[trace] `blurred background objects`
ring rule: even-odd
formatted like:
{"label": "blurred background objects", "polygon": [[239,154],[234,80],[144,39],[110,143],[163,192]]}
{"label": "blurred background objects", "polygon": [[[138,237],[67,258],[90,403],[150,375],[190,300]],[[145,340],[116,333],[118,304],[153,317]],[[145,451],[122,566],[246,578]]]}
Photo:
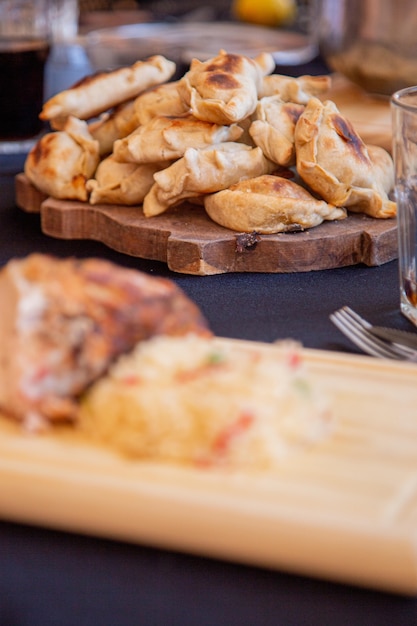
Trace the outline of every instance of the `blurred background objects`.
{"label": "blurred background objects", "polygon": [[139,11],[143,15],[148,14],[150,19],[154,21],[171,21],[187,19],[204,20],[219,20],[230,19],[231,15],[231,5],[230,0],[207,0],[200,3],[195,0],[84,0],[79,0],[81,22],[86,14],[98,11],[102,12],[107,11],[111,11],[115,17],[123,11],[125,19],[134,18],[134,13],[130,15],[126,14],[130,11]]}
{"label": "blurred background objects", "polygon": [[318,41],[321,53],[331,69],[342,74],[368,92],[388,96],[396,90],[417,84],[417,0],[320,0],[318,16],[319,22]]}

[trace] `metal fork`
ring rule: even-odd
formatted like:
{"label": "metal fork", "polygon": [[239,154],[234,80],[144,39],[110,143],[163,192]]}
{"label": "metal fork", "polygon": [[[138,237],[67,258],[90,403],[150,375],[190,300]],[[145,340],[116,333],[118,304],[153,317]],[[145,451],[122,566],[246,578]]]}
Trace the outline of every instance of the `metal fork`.
{"label": "metal fork", "polygon": [[405,346],[395,343],[387,341],[376,336],[371,331],[372,325],[349,307],[345,306],[330,315],[331,320],[339,329],[346,336],[363,351],[368,354],[377,357],[398,360],[417,361],[417,351]]}

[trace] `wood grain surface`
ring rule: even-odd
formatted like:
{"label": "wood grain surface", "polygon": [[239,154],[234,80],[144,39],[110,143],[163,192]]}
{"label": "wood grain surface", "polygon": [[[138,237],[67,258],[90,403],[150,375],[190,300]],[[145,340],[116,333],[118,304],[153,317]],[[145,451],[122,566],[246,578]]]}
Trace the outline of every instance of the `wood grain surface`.
{"label": "wood grain surface", "polygon": [[[16,204],[26,212],[41,212],[41,226],[44,233],[56,238],[97,240],[111,248],[131,256],[165,262],[172,271],[189,274],[204,275],[232,272],[252,272],[285,273],[328,269],[363,263],[370,266],[380,265],[397,258],[396,219],[378,220],[361,215],[350,214],[347,219],[336,222],[325,222],[321,225],[303,232],[249,237],[215,224],[206,214],[203,208],[186,203],[154,218],[145,218],[141,206],[92,205],[73,201],[63,201],[47,197],[32,186],[23,173],[16,176]],[[391,119],[388,99],[370,95],[340,76],[334,75],[332,88],[325,98],[333,100],[345,116],[349,118],[365,142],[391,149]]]}
{"label": "wood grain surface", "polygon": [[[89,443],[77,429],[50,430],[37,437],[21,431],[21,425],[0,416],[0,513],[2,519],[196,554],[398,593],[417,595],[417,425],[416,418],[417,393],[415,364],[307,349],[302,354],[311,377],[331,401],[334,423],[330,437],[305,451],[286,458],[275,472],[229,472],[224,468],[199,468],[127,459],[110,450]],[[279,345],[238,342],[248,350],[279,350]],[[219,339],[220,345],[233,347],[233,340]],[[400,619],[383,623],[402,626]]]}

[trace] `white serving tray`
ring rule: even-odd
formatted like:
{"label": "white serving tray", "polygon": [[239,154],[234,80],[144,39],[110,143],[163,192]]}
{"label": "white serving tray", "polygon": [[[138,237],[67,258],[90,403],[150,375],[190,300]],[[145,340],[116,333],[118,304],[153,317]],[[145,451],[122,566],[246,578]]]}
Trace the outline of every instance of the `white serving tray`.
{"label": "white serving tray", "polygon": [[[166,548],[406,594],[417,593],[417,365],[305,349],[304,355],[312,374],[331,396],[336,417],[336,429],[331,437],[306,453],[287,460],[277,472],[261,475],[204,470],[129,461],[109,451],[91,446],[71,431],[39,436],[23,434],[17,425],[2,418],[0,422],[0,517],[4,519]],[[255,343],[240,341],[249,351]],[[275,346],[265,345],[264,350],[278,350]]]}

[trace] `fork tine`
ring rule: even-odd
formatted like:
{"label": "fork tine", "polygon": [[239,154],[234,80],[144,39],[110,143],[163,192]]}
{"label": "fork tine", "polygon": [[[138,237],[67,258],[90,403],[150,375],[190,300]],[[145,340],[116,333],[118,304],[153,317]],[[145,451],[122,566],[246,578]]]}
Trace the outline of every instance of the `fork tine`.
{"label": "fork tine", "polygon": [[407,359],[412,360],[416,360],[416,354],[415,350],[406,346],[393,342],[389,342],[372,333],[372,324],[362,317],[356,312],[348,306],[345,306],[340,309],[356,323],[364,329],[368,337],[373,339],[379,345],[392,350]]}
{"label": "fork tine", "polygon": [[[394,341],[388,342],[391,347],[399,353],[412,360],[416,360],[416,353],[415,349],[409,347],[401,344]],[[371,331],[372,327],[372,324],[362,317],[356,312],[346,305],[342,310],[349,314],[351,317],[365,328]],[[375,334],[371,332],[372,336],[376,339],[379,339]],[[384,341],[383,338],[379,340]]]}
{"label": "fork tine", "polygon": [[329,316],[333,322],[348,338],[364,352],[376,357],[385,358],[391,358],[399,360],[402,359],[398,354],[383,345],[379,345],[367,336],[362,329],[355,326],[339,312]]}
{"label": "fork tine", "polygon": [[359,334],[357,330],[353,330],[350,328],[348,328],[343,320],[339,320],[336,316],[332,316],[331,319],[344,335],[349,338],[352,342],[364,352],[375,357],[384,358],[389,358],[400,359],[400,357],[395,353],[386,352],[380,348],[375,346],[368,341],[364,340],[363,335]]}
{"label": "fork tine", "polygon": [[403,354],[399,354],[398,350],[393,346],[382,339],[375,336],[368,330],[371,325],[348,307],[343,307],[343,309],[339,311],[340,317],[345,325],[348,326],[352,333],[357,337],[361,339],[364,344],[370,348],[379,356],[398,359],[403,358]]}
{"label": "fork tine", "polygon": [[359,324],[365,328],[367,329],[371,328],[372,324],[362,317],[355,311],[349,307],[345,306],[340,309],[340,310],[344,312],[357,322]]}
{"label": "fork tine", "polygon": [[365,325],[356,319],[356,313],[352,317],[350,307],[344,307],[329,316],[332,321],[349,339],[365,352],[373,356],[401,360],[405,358],[405,356],[385,342],[370,334],[366,326],[367,323],[365,319]]}
{"label": "fork tine", "polygon": [[372,325],[349,307],[346,306],[339,310],[340,317],[351,327],[357,330],[357,332],[363,334],[368,341],[379,348],[389,352],[396,352],[395,348],[389,343],[382,339],[372,334],[370,330]]}

